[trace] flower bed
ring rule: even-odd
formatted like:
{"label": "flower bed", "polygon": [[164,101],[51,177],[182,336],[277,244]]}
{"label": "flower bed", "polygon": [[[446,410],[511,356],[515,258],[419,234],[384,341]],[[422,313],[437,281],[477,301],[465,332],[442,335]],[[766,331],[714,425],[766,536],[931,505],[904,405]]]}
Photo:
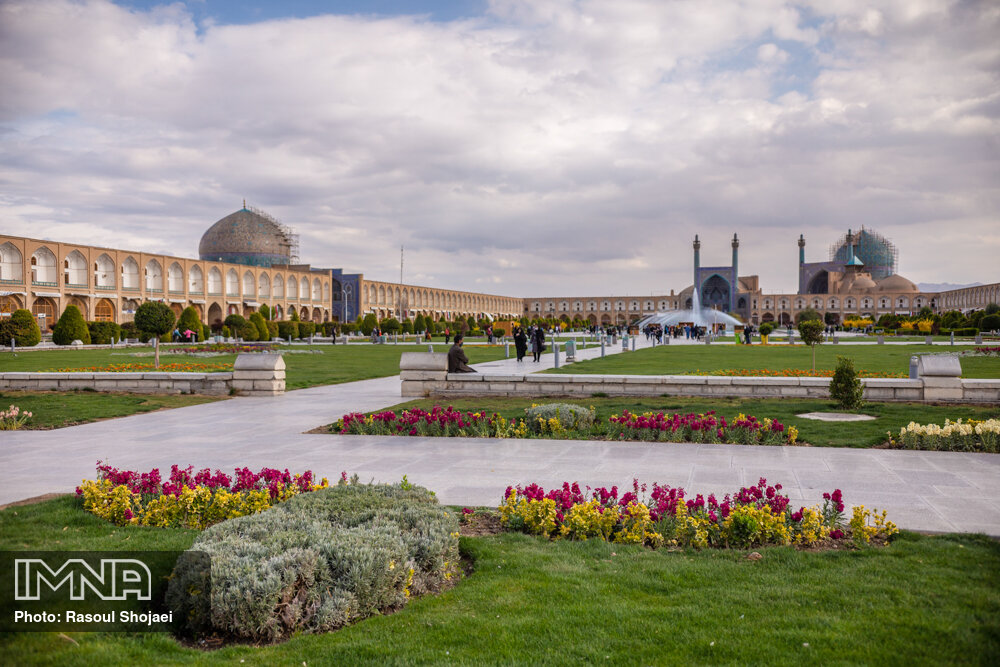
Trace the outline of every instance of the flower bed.
{"label": "flower bed", "polygon": [[[599,439],[765,445],[797,445],[798,429],[768,418],[762,420],[741,414],[730,420],[715,415],[714,411],[703,414],[632,413],[625,411],[602,422],[592,419],[582,420],[573,412],[588,411],[577,406],[558,406],[565,409],[555,415],[573,414],[572,423],[566,423],[561,416],[513,418],[509,420],[497,414],[480,411],[463,413],[451,407],[434,406],[430,412],[417,408],[395,412],[385,411],[368,415],[353,413],[344,416],[331,427],[334,433],[362,435],[401,435],[431,437],[481,437],[488,438],[571,437]],[[542,406],[533,406],[526,411],[529,415],[537,413]]]}
{"label": "flower bed", "polygon": [[277,350],[277,346],[273,344],[248,344],[216,343],[214,344],[208,344],[188,346],[181,346],[169,349],[171,354],[177,353],[191,355],[210,355],[268,353],[272,353]]}
{"label": "flower bed", "polygon": [[946,418],[944,426],[933,424],[922,425],[912,421],[905,427],[901,428],[895,440],[891,431],[887,432],[889,447],[905,449],[959,451],[1000,453],[1000,419],[979,420],[971,419],[967,421],[960,419],[953,422]]}
{"label": "flower bed", "polygon": [[0,430],[17,430],[21,428],[27,420],[33,416],[31,412],[27,411],[22,412],[18,406],[10,405],[9,410],[0,410]]}
{"label": "flower bed", "polygon": [[[835,370],[817,369],[818,370],[788,368],[784,369],[755,369],[731,368],[708,371],[698,370],[684,374],[690,375],[711,376],[758,377],[833,377]],[[865,378],[908,378],[907,373],[857,370],[858,377]]]}
{"label": "flower bed", "polygon": [[974,352],[976,355],[991,356],[1000,356],[1000,346],[990,346],[988,347],[976,347]]}
{"label": "flower bed", "polygon": [[256,473],[246,467],[236,469],[233,476],[206,468],[195,473],[192,465],[184,469],[174,464],[168,479],[163,481],[158,468],[146,473],[117,469],[98,461],[96,480],[84,480],[75,492],[82,500],[84,509],[117,525],[135,525],[202,529],[230,518],[255,514],[296,495],[329,487],[326,477],[315,485],[311,471],[293,475],[287,470],[264,468]]}
{"label": "flower bed", "polygon": [[763,545],[830,546],[845,540],[856,545],[885,544],[898,530],[886,517],[886,512],[854,506],[850,521],[845,524],[843,499],[840,489],[824,494],[824,505],[791,510],[788,496],[780,494],[781,484],[770,486],[762,477],[757,485],[743,488],[720,501],[713,495],[685,499],[684,489],[653,484],[647,497],[647,485],[634,481],[633,490],[620,496],[617,487],[581,490],[578,484],[563,483],[563,487],[547,491],[535,484],[507,488],[500,508],[501,522],[507,529],[557,539],[584,540],[594,538],[616,543],[641,544],[651,547],[746,548]]}
{"label": "flower bed", "polygon": [[130,362],[87,367],[48,369],[40,372],[57,372],[61,373],[74,372],[177,372],[200,372],[198,373],[233,371],[233,363],[203,363],[181,362],[161,363],[158,369],[151,363]]}

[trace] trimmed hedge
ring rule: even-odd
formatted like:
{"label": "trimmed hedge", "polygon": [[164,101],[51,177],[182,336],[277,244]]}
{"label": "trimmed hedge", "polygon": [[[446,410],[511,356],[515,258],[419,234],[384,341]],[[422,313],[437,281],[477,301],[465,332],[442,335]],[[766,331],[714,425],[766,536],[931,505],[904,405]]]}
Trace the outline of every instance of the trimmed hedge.
{"label": "trimmed hedge", "polygon": [[292,321],[277,321],[278,331],[278,336],[285,340],[298,338],[299,333],[298,322]]}
{"label": "trimmed hedge", "polygon": [[91,338],[91,343],[101,345],[110,344],[113,339],[117,340],[121,338],[121,327],[113,321],[93,321],[87,323],[88,330]]}
{"label": "trimmed hedge", "polygon": [[316,330],[316,324],[313,322],[302,321],[298,323],[298,331],[300,339],[305,339],[314,334]]}
{"label": "trimmed hedge", "polygon": [[[196,635],[215,633],[256,642],[276,642],[299,632],[327,632],[372,615],[388,612],[403,607],[411,596],[442,590],[459,572],[457,517],[438,505],[430,491],[406,483],[399,485],[342,485],[301,495],[261,513],[229,520],[206,529],[189,550],[207,553],[211,559],[210,587],[203,570],[180,558],[168,591],[167,603],[185,623],[185,630]],[[210,597],[197,594],[210,589]]]}

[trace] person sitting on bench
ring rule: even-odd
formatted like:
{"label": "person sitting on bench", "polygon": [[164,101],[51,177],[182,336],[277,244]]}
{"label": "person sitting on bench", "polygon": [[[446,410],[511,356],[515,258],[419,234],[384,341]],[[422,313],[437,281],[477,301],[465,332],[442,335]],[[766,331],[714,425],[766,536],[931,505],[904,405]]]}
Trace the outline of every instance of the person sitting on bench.
{"label": "person sitting on bench", "polygon": [[448,353],[448,372],[453,373],[457,373],[478,372],[468,365],[469,360],[462,348],[464,336],[460,333],[455,334],[455,341]]}

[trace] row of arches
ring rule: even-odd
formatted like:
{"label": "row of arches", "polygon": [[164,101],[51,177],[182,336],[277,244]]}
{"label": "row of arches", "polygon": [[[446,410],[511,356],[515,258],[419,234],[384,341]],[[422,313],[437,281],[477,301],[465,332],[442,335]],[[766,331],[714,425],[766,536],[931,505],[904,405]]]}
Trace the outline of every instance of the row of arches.
{"label": "row of arches", "polygon": [[[80,251],[74,249],[62,260],[62,281],[56,255],[44,245],[33,252],[30,258],[31,283],[37,286],[57,286],[61,284],[71,287],[106,289],[139,290],[141,285],[149,292],[185,293],[202,294],[221,297],[224,288],[226,296],[238,296],[242,293],[243,297],[298,299],[327,302],[331,299],[330,282],[315,278],[311,281],[306,277],[298,278],[292,275],[285,279],[280,273],[271,277],[266,271],[257,275],[248,269],[241,277],[233,267],[224,273],[217,267],[212,267],[206,276],[201,266],[195,263],[185,272],[180,262],[171,262],[164,273],[163,267],[157,259],[149,259],[141,269],[134,257],[126,257],[118,271],[110,255],[102,253],[89,268],[86,259]],[[0,279],[10,283],[23,281],[24,267],[20,250],[11,243],[0,244]]]}
{"label": "row of arches", "polygon": [[973,287],[946,293],[942,295],[942,307],[948,310],[957,309],[980,309],[992,303],[1000,303],[1000,282],[995,284]]}
{"label": "row of arches", "polygon": [[374,310],[383,309],[393,309],[401,306],[407,309],[419,310],[419,309],[469,312],[480,311],[494,314],[501,313],[517,314],[520,307],[520,300],[481,295],[442,291],[424,288],[403,287],[396,285],[369,283],[363,290],[363,297],[366,302],[363,307]]}
{"label": "row of arches", "polygon": [[912,308],[918,310],[926,306],[934,307],[935,300],[922,294],[913,298],[901,296],[863,297],[858,298],[853,296],[841,297],[832,296],[827,298],[819,297],[781,297],[777,298],[767,297],[761,299],[761,309],[765,311],[790,309],[794,303],[794,310],[802,310],[806,308],[838,310],[842,307],[846,309],[878,307],[882,309],[895,308]]}

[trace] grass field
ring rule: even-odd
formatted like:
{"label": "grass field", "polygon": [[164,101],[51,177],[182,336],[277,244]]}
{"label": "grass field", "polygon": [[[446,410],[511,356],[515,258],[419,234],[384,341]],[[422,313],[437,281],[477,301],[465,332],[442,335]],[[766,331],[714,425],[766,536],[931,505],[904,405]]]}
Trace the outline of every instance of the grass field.
{"label": "grass field", "polygon": [[[677,345],[666,345],[565,365],[561,369],[548,371],[556,373],[653,375],[665,374],[685,374],[734,368],[751,369],[812,369],[812,351],[805,345],[778,345],[765,346]],[[951,353],[946,349],[921,345],[822,345],[816,347],[816,369],[835,369],[838,355],[853,359],[856,369],[878,372],[908,373],[910,356],[931,353]],[[967,356],[960,358],[963,378],[1000,378],[1000,357]]]}
{"label": "grass field", "polygon": [[[287,390],[395,375],[399,373],[399,358],[403,352],[427,352],[427,345],[357,345],[296,345],[290,347],[291,353],[285,355]],[[9,352],[0,352],[0,372],[39,371],[63,368],[82,368],[132,362],[152,362],[152,356],[132,356],[138,353],[152,354],[150,348],[129,348],[130,349],[54,350],[19,351],[16,357]],[[233,363],[236,355],[226,355],[214,357],[196,357],[180,354],[169,354],[169,346],[161,349],[161,363],[184,362]],[[504,358],[504,346],[468,346],[466,350],[472,364]],[[446,352],[449,347],[438,343],[434,351]],[[315,350],[320,354],[300,353]]]}
{"label": "grass field", "polygon": [[[473,573],[444,595],[414,599],[400,612],[370,619],[331,634],[299,636],[273,647],[231,646],[212,652],[186,648],[167,634],[25,633],[4,635],[0,649],[6,664],[28,665],[131,664],[477,664],[891,664],[995,664],[1000,658],[1000,544],[981,536],[923,536],[905,532],[887,548],[856,551],[801,552],[788,548],[761,548],[762,560],[750,562],[743,551],[657,551],[600,542],[550,542],[519,534],[460,539],[463,553],[474,565]],[[107,549],[159,550],[187,548],[197,535],[191,530],[114,527],[78,509],[69,497],[0,511],[0,549],[102,550]]]}
{"label": "grass field", "polygon": [[[682,397],[671,396],[658,398],[611,398],[593,397],[550,400],[488,397],[461,399],[422,399],[399,404],[388,409],[398,411],[405,408],[418,407],[429,410],[436,404],[449,405],[459,410],[495,412],[507,418],[524,417],[524,409],[535,403],[565,401],[595,408],[598,420],[603,420],[626,409],[631,412],[702,413],[712,410],[729,420],[740,412],[762,418],[768,417],[799,428],[799,440],[816,446],[867,448],[886,442],[886,431],[891,430],[896,434],[911,421],[943,424],[944,419],[970,418],[983,419],[1000,417],[1000,407],[960,405],[950,406],[898,403],[869,403],[859,412],[877,417],[871,421],[846,423],[824,422],[797,418],[796,415],[809,412],[837,410],[831,401],[796,399],[757,399]],[[565,438],[581,437],[574,433],[566,433]]]}
{"label": "grass field", "polygon": [[0,391],[0,409],[12,404],[34,414],[22,428],[27,429],[43,429],[58,428],[100,420],[165,409],[182,407],[220,400],[221,397],[197,395],[150,395],[109,393],[86,391]]}

